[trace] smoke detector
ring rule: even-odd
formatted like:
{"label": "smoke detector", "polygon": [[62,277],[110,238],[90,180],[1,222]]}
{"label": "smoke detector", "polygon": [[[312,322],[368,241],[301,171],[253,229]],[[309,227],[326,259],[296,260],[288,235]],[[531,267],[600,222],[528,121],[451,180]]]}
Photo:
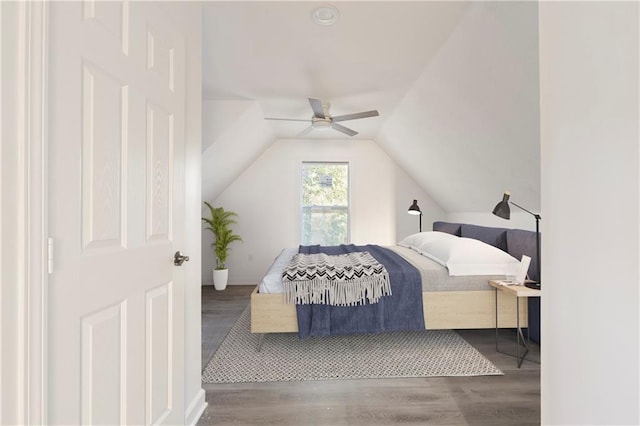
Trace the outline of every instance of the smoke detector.
{"label": "smoke detector", "polygon": [[322,5],[314,10],[312,14],[312,19],[316,24],[324,26],[329,26],[334,24],[338,19],[340,15],[339,10],[335,6],[331,5]]}

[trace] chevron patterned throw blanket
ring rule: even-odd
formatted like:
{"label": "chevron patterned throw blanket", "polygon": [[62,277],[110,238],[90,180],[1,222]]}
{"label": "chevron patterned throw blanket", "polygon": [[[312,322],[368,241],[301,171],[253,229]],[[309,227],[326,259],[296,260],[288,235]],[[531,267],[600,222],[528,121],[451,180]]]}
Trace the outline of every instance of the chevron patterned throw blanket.
{"label": "chevron patterned throw blanket", "polygon": [[336,306],[353,306],[365,304],[377,303],[381,297],[391,295],[389,275],[385,267],[381,264],[368,252],[355,252],[339,255],[328,255],[323,253],[309,254],[297,253],[283,273],[283,280],[286,302],[292,304],[324,304]]}

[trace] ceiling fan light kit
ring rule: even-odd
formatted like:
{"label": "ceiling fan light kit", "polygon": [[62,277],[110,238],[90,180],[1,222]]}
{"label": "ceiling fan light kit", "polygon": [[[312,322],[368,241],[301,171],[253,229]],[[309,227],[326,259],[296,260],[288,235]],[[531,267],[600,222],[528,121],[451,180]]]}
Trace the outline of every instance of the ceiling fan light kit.
{"label": "ceiling fan light kit", "polygon": [[303,121],[310,122],[311,126],[301,133],[305,134],[312,129],[324,130],[333,129],[350,136],[358,135],[358,132],[337,123],[339,122],[364,118],[380,116],[377,110],[368,111],[337,116],[333,117],[324,112],[329,107],[325,107],[320,99],[316,98],[308,98],[314,115],[309,120],[299,119],[275,118],[264,117],[267,120],[292,121]]}
{"label": "ceiling fan light kit", "polygon": [[331,129],[332,125],[331,121],[327,118],[321,119],[312,118],[312,128],[315,129],[325,131]]}

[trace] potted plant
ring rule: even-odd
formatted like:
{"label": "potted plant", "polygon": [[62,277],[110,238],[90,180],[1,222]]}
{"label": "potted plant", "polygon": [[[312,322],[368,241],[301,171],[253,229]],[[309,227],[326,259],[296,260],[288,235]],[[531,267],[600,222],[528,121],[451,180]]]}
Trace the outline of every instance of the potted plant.
{"label": "potted plant", "polygon": [[228,278],[228,270],[226,267],[226,261],[228,257],[230,249],[230,244],[235,241],[241,241],[243,240],[230,229],[230,225],[238,223],[234,218],[238,216],[236,212],[226,211],[221,207],[214,208],[207,202],[204,203],[208,208],[210,212],[210,217],[202,217],[202,220],[208,225],[206,229],[213,233],[215,240],[212,245],[216,259],[216,265],[213,271],[213,276],[214,286],[216,290],[225,290]]}

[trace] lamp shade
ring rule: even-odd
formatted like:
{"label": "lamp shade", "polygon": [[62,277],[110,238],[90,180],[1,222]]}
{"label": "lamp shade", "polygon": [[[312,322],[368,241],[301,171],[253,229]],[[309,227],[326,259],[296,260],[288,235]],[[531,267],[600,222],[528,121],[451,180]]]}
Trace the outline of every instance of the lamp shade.
{"label": "lamp shade", "polygon": [[503,199],[497,204],[493,210],[493,214],[504,219],[510,219],[510,214],[509,199],[510,195],[507,191],[503,195]]}
{"label": "lamp shade", "polygon": [[412,204],[411,205],[408,210],[408,213],[414,215],[421,215],[421,211],[417,203],[417,200],[414,199]]}

